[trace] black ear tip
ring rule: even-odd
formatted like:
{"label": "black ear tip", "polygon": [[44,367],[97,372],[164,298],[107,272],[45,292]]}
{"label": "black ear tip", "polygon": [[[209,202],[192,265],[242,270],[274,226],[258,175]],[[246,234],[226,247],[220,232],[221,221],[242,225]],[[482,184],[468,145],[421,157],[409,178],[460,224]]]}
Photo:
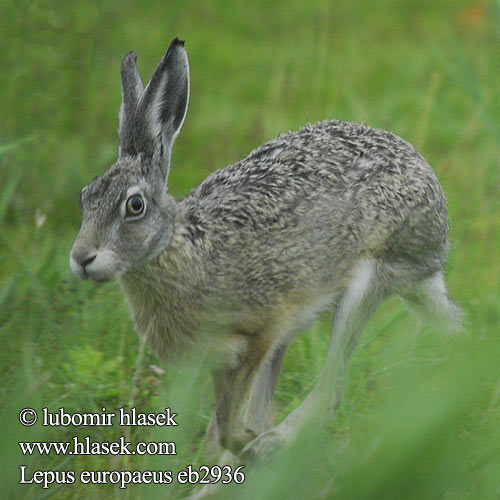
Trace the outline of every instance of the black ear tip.
{"label": "black ear tip", "polygon": [[174,47],[178,45],[184,46],[185,44],[185,40],[181,40],[177,37],[175,37],[170,44],[169,49]]}
{"label": "black ear tip", "polygon": [[181,53],[183,48],[184,48],[185,41],[181,40],[177,37],[171,41],[171,42],[160,64],[160,65],[165,64],[167,60],[169,60],[173,57],[175,58],[177,54]]}

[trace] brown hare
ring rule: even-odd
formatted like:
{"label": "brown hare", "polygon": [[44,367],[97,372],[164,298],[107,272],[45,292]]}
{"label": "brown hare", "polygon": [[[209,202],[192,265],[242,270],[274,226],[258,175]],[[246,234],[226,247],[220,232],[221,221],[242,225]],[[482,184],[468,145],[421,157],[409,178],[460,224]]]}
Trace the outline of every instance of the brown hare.
{"label": "brown hare", "polygon": [[[385,298],[396,293],[428,312],[459,326],[460,310],[449,298],[443,275],[448,248],[448,215],[445,195],[432,169],[412,145],[392,133],[353,123],[327,121],[307,126],[298,132],[284,134],[254,150],[243,160],[215,172],[179,202],[167,191],[172,147],[184,121],[189,100],[189,67],[184,43],[176,38],[171,44],[145,89],[136,68],[136,55],[131,51],[122,62],[122,100],[119,129],[120,147],[117,163],[81,191],[82,225],[71,252],[71,268],[79,277],[102,281],[116,279],[122,286],[138,332],[160,358],[167,358],[193,342],[207,340],[199,331],[217,315],[220,331],[213,333],[219,359],[213,370],[216,406],[210,434],[226,449],[239,456],[264,454],[294,437],[304,420],[314,413],[327,416],[341,399],[347,362],[361,334],[363,325]],[[270,408],[287,344],[325,308],[334,313],[330,344],[324,368],[316,385],[303,403],[275,428],[270,423]]]}

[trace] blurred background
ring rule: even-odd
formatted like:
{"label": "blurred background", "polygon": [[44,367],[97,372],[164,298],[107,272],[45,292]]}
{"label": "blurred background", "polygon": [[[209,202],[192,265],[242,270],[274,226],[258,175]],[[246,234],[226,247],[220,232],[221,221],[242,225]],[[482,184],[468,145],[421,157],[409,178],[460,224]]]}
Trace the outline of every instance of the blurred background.
{"label": "blurred background", "polygon": [[[199,352],[184,366],[164,366],[140,346],[118,285],[78,282],[68,269],[69,252],[80,223],[78,191],[116,161],[121,58],[130,50],[136,50],[141,78],[146,83],[173,37],[185,39],[191,66],[191,101],[185,125],[174,147],[169,187],[177,198],[185,195],[212,171],[236,161],[270,138],[318,120],[335,118],[387,129],[412,142],[435,170],[447,194],[450,208],[452,245],[447,274],[451,296],[466,310],[466,333],[451,338],[423,323],[396,299],[387,302],[370,323],[352,362],[345,401],[327,430],[308,429],[294,447],[264,467],[248,467],[246,484],[222,488],[217,497],[258,499],[500,498],[500,1],[479,0],[283,1],[176,0],[164,1],[0,1],[0,287],[1,459],[0,497],[9,498],[183,498],[190,486],[139,486],[122,489],[112,485],[19,485],[21,464],[29,470],[176,470],[190,464],[217,463],[206,455],[204,432],[214,404],[209,381]],[[86,412],[130,406],[157,412],[169,406],[179,413],[179,429],[22,427],[17,420],[20,409],[27,407]],[[277,395],[276,421],[293,409],[311,388],[323,362],[329,331],[329,317],[324,317],[290,347]],[[66,441],[76,434],[97,440],[176,441],[176,457],[20,455],[18,441]]]}

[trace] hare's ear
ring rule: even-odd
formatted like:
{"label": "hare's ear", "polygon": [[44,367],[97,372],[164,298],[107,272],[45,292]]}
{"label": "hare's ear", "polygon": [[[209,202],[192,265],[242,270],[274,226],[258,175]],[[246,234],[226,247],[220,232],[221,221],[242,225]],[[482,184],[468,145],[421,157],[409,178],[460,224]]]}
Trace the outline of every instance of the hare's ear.
{"label": "hare's ear", "polygon": [[157,158],[165,179],[168,174],[172,146],[183,124],[187,111],[189,95],[189,68],[187,55],[183,42],[176,38],[171,43],[143,93],[137,106],[135,126],[135,148],[138,153],[142,153]]}
{"label": "hare's ear", "polygon": [[120,145],[119,156],[131,156],[137,153],[135,146],[135,116],[139,101],[144,91],[144,87],[136,66],[137,55],[131,50],[122,61],[121,73],[122,101],[119,116],[119,131]]}

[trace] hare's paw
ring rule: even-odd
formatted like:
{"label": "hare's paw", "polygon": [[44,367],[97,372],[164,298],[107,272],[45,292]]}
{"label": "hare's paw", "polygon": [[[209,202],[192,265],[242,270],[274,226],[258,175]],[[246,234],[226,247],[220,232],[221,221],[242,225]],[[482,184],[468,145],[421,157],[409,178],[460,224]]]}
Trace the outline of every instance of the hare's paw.
{"label": "hare's paw", "polygon": [[240,454],[240,459],[244,461],[257,461],[272,457],[277,452],[285,446],[288,441],[287,436],[277,428],[275,428],[264,432],[248,443]]}

